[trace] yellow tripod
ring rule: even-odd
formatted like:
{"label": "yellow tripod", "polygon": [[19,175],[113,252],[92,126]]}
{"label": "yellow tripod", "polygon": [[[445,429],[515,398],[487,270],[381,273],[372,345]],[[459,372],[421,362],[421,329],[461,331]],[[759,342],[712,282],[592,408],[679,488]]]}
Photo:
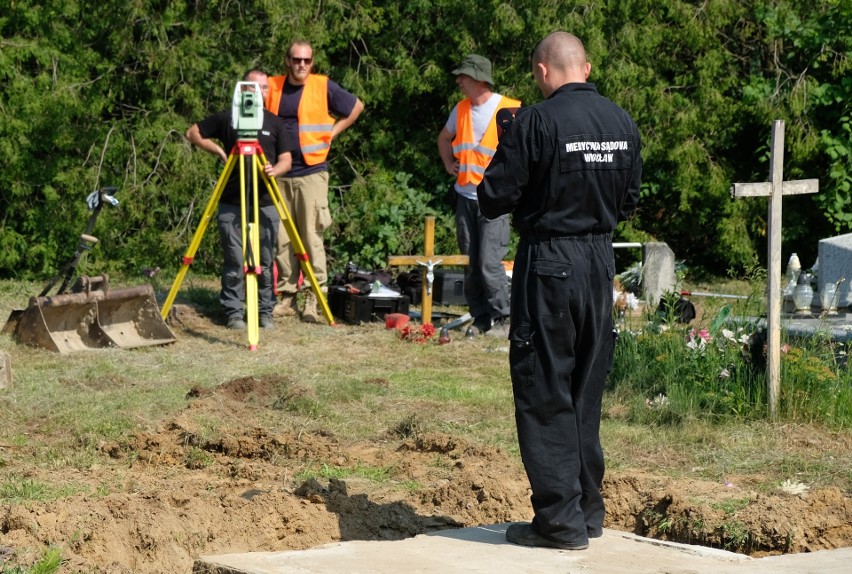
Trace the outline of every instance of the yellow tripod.
{"label": "yellow tripod", "polygon": [[[214,216],[221,196],[238,158],[240,158],[241,224],[244,271],[246,275],[245,287],[246,291],[247,323],[249,350],[256,350],[259,339],[258,276],[261,272],[259,241],[258,173],[266,186],[291,242],[302,271],[314,292],[329,325],[334,325],[334,320],[324,295],[319,286],[307,253],[286,207],[275,179],[268,177],[262,167],[268,162],[257,139],[240,139],[234,146],[219,178],[189,247],[182,260],[182,264],[161,310],[162,319],[166,319],[182,282],[193,260],[207,227]],[[245,184],[246,169],[245,158],[249,158],[253,176],[252,203],[253,210],[251,222],[247,222]]]}

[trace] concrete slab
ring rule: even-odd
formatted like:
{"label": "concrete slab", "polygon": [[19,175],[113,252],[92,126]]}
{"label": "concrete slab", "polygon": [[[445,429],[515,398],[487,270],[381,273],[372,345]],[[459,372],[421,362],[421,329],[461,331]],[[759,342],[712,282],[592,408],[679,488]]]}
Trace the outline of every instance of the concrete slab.
{"label": "concrete slab", "polygon": [[812,336],[819,333],[829,337],[834,341],[845,343],[852,341],[852,314],[845,312],[826,315],[790,315],[782,316],[782,326],[789,335],[804,337]]}
{"label": "concrete slab", "polygon": [[368,574],[523,573],[652,574],[847,574],[852,571],[852,548],[755,559],[722,550],[659,541],[613,530],[605,530],[603,537],[592,540],[589,550],[573,551],[521,547],[505,542],[506,524],[494,525],[435,532],[400,541],[355,541],[336,543],[302,551],[262,552],[199,557],[194,564],[193,574]]}

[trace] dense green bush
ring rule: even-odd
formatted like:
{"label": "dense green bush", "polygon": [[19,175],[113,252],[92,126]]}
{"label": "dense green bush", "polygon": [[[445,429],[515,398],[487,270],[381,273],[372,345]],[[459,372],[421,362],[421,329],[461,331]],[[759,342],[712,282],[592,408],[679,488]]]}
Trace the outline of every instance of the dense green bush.
{"label": "dense green bush", "polygon": [[[536,42],[553,28],[573,31],[585,40],[599,89],[631,112],[643,132],[645,171],[641,208],[620,235],[666,241],[682,259],[720,271],[765,256],[766,200],[730,200],[727,190],[734,181],[765,181],[770,123],[776,118],[787,121],[786,178],[820,178],[821,194],[785,199],[784,248],[813,261],[817,237],[852,227],[852,103],[852,4],[843,0],[803,3],[790,0],[721,0],[699,3],[684,0],[502,1],[467,3],[451,0],[320,2],[227,2],[151,1],[11,0],[0,14],[0,158],[0,277],[45,276],[71,252],[86,216],[85,195],[101,185],[119,185],[122,206],[105,215],[96,232],[102,241],[89,258],[91,267],[132,272],[143,266],[177,267],[222,166],[181,140],[186,126],[228,105],[234,83],[249,66],[280,72],[287,43],[297,37],[314,41],[317,70],[330,75],[365,101],[366,113],[334,143],[330,166],[337,222],[329,236],[330,259],[340,267],[351,259],[363,266],[377,265],[395,250],[417,252],[421,247],[414,237],[427,213],[439,213],[438,251],[456,251],[449,212],[439,198],[449,181],[438,158],[435,139],[458,95],[450,72],[464,54],[476,51],[492,59],[497,90],[531,104],[541,99],[529,74],[529,55]],[[220,261],[211,232],[199,250],[196,266],[213,273]],[[380,209],[367,207],[377,196],[388,200]]]}

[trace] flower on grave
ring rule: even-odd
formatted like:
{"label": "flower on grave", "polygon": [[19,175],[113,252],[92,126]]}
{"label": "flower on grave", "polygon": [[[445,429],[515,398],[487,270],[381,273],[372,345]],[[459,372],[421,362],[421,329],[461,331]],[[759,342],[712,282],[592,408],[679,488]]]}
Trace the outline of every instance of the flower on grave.
{"label": "flower on grave", "polygon": [[[785,344],[781,345],[780,350],[782,354],[788,354],[791,348],[790,345],[785,343]],[[768,351],[768,344],[764,343],[763,348],[763,352],[764,356],[766,356]]]}
{"label": "flower on grave", "polygon": [[417,328],[413,327],[410,323],[399,329],[401,339],[411,342],[426,343],[433,339],[436,333],[436,330],[433,324],[429,323],[424,324]]}
{"label": "flower on grave", "polygon": [[690,338],[686,344],[687,348],[691,350],[700,352],[704,351],[706,347],[706,343],[704,339],[698,338]]}
{"label": "flower on grave", "polygon": [[687,340],[686,345],[690,350],[702,352],[705,350],[707,343],[711,342],[712,338],[707,328],[704,328],[697,330],[693,328],[687,332],[686,338]]}
{"label": "flower on grave", "polygon": [[652,409],[657,409],[666,407],[668,405],[669,401],[668,397],[661,393],[650,399],[646,399],[645,403],[647,408]]}
{"label": "flower on grave", "polygon": [[742,345],[749,345],[751,341],[751,335],[743,332],[743,327],[738,327],[736,333],[730,330],[725,328],[721,330],[721,333],[724,338],[730,342]]}

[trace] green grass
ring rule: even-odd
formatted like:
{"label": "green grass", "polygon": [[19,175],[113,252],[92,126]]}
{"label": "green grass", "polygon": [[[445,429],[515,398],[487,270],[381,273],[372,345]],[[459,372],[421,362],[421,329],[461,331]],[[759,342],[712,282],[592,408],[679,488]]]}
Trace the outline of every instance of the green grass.
{"label": "green grass", "polygon": [[28,502],[61,499],[87,490],[86,488],[71,485],[57,486],[48,484],[28,478],[11,476],[6,478],[0,486],[0,502],[17,504]]}
{"label": "green grass", "polygon": [[[625,323],[620,330],[607,401],[622,404],[621,409],[631,421],[639,424],[672,425],[709,418],[718,421],[733,419],[741,421],[764,419],[767,415],[765,333],[756,322],[740,319],[755,315],[754,300],[705,308],[699,322],[688,325],[679,324],[668,317],[651,316]],[[781,395],[779,401],[778,420],[784,422],[806,422],[847,429],[852,427],[852,370],[840,359],[845,353],[845,347],[822,337],[795,339],[784,337],[781,358]]]}
{"label": "green grass", "polygon": [[60,550],[56,548],[48,548],[36,563],[29,567],[0,565],[0,574],[53,574],[60,571],[62,563]]}
{"label": "green grass", "polygon": [[312,478],[337,479],[356,478],[365,479],[374,482],[379,483],[388,481],[396,476],[396,470],[391,467],[378,467],[360,464],[348,466],[340,466],[323,463],[319,465],[310,465],[295,475],[299,482],[303,482]]}
{"label": "green grass", "polygon": [[[391,435],[406,439],[439,431],[517,454],[506,340],[467,340],[457,331],[449,345],[408,343],[380,324],[329,328],[300,326],[296,321],[263,336],[258,351],[247,352],[243,335],[210,325],[204,330],[181,332],[173,345],[126,350],[112,349],[63,355],[20,346],[6,336],[0,337],[0,351],[8,353],[13,363],[14,387],[0,391],[0,443],[11,447],[0,451],[0,469],[22,459],[45,469],[88,468],[103,458],[103,443],[125,444],[136,433],[182,416],[191,425],[195,441],[214,442],[229,430],[221,416],[188,409],[190,388],[212,389],[244,377],[275,377],[279,382],[271,397],[248,397],[252,422],[269,433],[315,432],[361,442]],[[761,488],[769,491],[786,478],[814,485],[835,485],[852,492],[852,460],[848,451],[852,421],[852,374],[838,359],[844,351],[823,340],[785,341],[792,349],[782,357],[782,390],[778,421],[768,422],[765,404],[765,378],[751,344],[737,344],[722,332],[728,328],[734,338],[751,335],[749,324],[734,323],[732,317],[760,314],[752,300],[730,306],[729,300],[705,300],[700,307],[697,325],[686,327],[646,315],[629,318],[623,326],[603,407],[602,438],[610,470],[644,468],[668,476],[698,476],[723,483],[730,475],[751,474],[767,476]],[[31,285],[0,281],[0,316],[25,303]],[[178,301],[190,301],[203,311],[216,309],[215,289],[200,281],[182,290]],[[338,469],[311,468],[303,472],[320,473],[340,472],[383,481],[382,473],[344,465]],[[693,286],[694,290],[746,292],[763,288],[740,284],[721,287]],[[211,463],[198,448],[184,462],[202,467]],[[703,348],[689,348],[686,343],[699,340],[701,327],[709,331]],[[44,484],[45,496],[54,496],[62,487]],[[820,437],[819,449],[807,445],[806,436]],[[16,479],[8,492],[25,488],[22,479]]]}

